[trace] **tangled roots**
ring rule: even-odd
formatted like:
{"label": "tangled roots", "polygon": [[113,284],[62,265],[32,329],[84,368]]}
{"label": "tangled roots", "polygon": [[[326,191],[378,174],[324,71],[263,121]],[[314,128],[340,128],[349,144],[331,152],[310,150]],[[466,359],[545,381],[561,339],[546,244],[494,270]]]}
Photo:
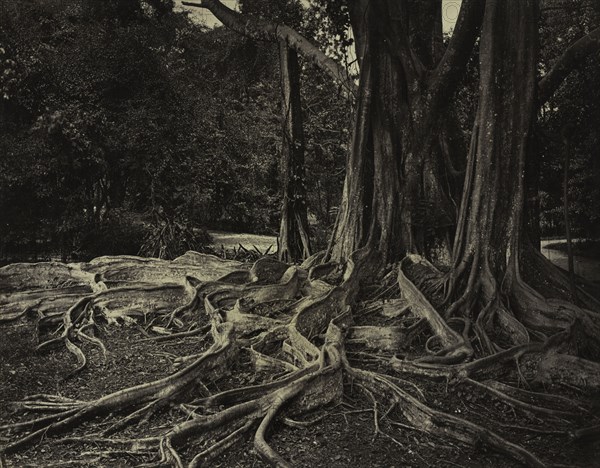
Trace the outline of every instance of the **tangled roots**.
{"label": "tangled roots", "polygon": [[[177,358],[175,372],[161,379],[126,388],[87,402],[48,394],[30,396],[20,403],[20,410],[49,413],[43,416],[2,426],[12,437],[3,450],[7,455],[39,442],[42,438],[70,431],[95,418],[120,417],[100,434],[59,439],[70,443],[94,442],[111,453],[158,454],[150,466],[201,466],[252,434],[256,454],[274,466],[290,465],[268,442],[270,431],[279,419],[300,426],[293,418],[343,401],[345,384],[355,384],[373,405],[375,432],[396,440],[381,427],[395,413],[405,420],[404,426],[469,445],[483,444],[529,466],[545,466],[538,456],[487,427],[432,406],[418,382],[426,381],[468,386],[474,392],[490,395],[510,407],[555,420],[576,417],[587,412],[586,407],[567,397],[523,389],[499,379],[506,374],[533,384],[580,380],[580,386],[600,389],[598,366],[592,339],[568,340],[575,335],[571,328],[544,342],[530,342],[528,333],[515,325],[514,317],[495,311],[493,321],[521,336],[505,350],[491,343],[482,347],[482,331],[490,328],[490,316],[473,324],[469,317],[446,318],[409,276],[410,265],[434,268],[415,255],[404,260],[367,299],[359,302],[359,290],[378,275],[379,259],[366,249],[354,253],[346,265],[315,265],[291,266],[267,257],[250,266],[190,252],[171,262],[133,257],[103,257],[86,264],[16,264],[1,268],[0,320],[10,321],[35,312],[41,349],[63,344],[77,359],[76,373],[85,368],[87,359],[80,346],[83,341],[97,347],[106,356],[107,349],[94,330],[115,323],[140,323],[151,340],[209,339],[212,344],[202,353]],[[116,438],[126,427],[143,422],[167,407],[176,407],[186,417],[169,427],[139,439]],[[246,362],[260,378],[258,383],[210,392],[207,387],[230,367]],[[588,350],[588,360],[567,352],[574,348]],[[191,447],[196,451],[184,464],[182,449]],[[523,361],[537,362],[537,371],[528,365],[523,372]],[[593,427],[572,432],[580,435],[594,432]],[[389,409],[380,415],[377,408],[383,401]]]}

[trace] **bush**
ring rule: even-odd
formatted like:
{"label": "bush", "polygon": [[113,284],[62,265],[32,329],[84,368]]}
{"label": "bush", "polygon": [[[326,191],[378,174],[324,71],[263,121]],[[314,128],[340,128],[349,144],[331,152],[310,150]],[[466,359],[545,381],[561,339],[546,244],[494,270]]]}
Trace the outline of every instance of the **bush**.
{"label": "bush", "polygon": [[166,216],[162,213],[155,212],[151,223],[145,223],[145,238],[139,250],[139,254],[143,256],[160,258],[165,259],[173,259],[181,255],[190,250],[201,251],[205,249],[208,245],[212,243],[212,239],[210,235],[206,230],[192,227],[186,219],[171,218]]}

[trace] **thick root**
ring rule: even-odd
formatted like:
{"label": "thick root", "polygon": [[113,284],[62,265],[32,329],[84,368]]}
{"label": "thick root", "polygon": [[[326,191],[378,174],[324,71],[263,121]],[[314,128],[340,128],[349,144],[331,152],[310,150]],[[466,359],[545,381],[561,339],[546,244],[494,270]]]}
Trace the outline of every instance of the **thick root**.
{"label": "thick root", "polygon": [[[569,398],[521,389],[500,380],[506,374],[522,377],[520,362],[533,356],[539,361],[535,383],[567,382],[592,390],[600,389],[598,364],[566,354],[566,331],[545,341],[531,342],[528,332],[511,312],[499,302],[488,301],[477,317],[449,317],[439,312],[407,275],[406,268],[415,264],[434,269],[427,261],[412,255],[401,264],[396,277],[388,272],[368,303],[363,303],[360,326],[355,321],[357,299],[363,279],[376,277],[378,257],[365,250],[354,253],[342,273],[338,265],[312,266],[310,271],[269,259],[258,260],[251,268],[191,252],[171,262],[133,257],[103,257],[86,264],[58,267],[63,279],[51,281],[41,277],[49,271],[42,265],[16,267],[17,276],[38,278],[34,283],[45,292],[27,295],[12,283],[0,300],[0,317],[12,298],[20,304],[7,307],[5,317],[17,318],[24,308],[33,311],[42,306],[41,330],[54,326],[58,333],[40,346],[63,342],[78,358],[80,368],[86,359],[74,340],[84,340],[107,352],[102,342],[88,332],[100,321],[138,320],[144,323],[148,331],[162,334],[148,338],[157,342],[198,337],[209,332],[214,344],[202,354],[177,357],[176,372],[167,377],[115,392],[89,402],[44,395],[33,396],[20,403],[22,410],[52,413],[39,418],[0,427],[15,433],[32,431],[3,448],[9,454],[54,434],[64,433],[97,417],[122,415],[93,440],[109,449],[96,453],[100,458],[117,452],[146,454],[153,449],[159,456],[150,466],[202,466],[247,437],[251,437],[257,454],[272,466],[291,466],[269,442],[269,433],[280,419],[298,427],[305,425],[293,418],[343,400],[344,382],[357,385],[373,404],[374,436],[381,435],[402,446],[382,425],[392,411],[400,412],[405,421],[393,427],[406,427],[471,445],[482,443],[529,466],[545,466],[537,456],[488,428],[428,406],[426,393],[418,384],[424,380],[467,385],[473,391],[486,393],[512,407],[544,418],[574,418],[585,414],[585,408]],[[141,439],[107,438],[177,403],[187,417],[155,435]],[[212,393],[208,388],[229,366],[243,362],[253,367],[258,383]],[[503,351],[496,336],[488,336],[491,328],[499,327],[514,338]],[[420,345],[427,356],[401,359],[389,356]],[[50,308],[52,295],[62,298],[53,303],[68,308]],[[85,436],[62,441],[84,443]],[[185,448],[193,449],[192,459],[186,460]],[[579,340],[579,349],[596,350]],[[387,409],[381,412],[380,400],[387,402]],[[572,430],[574,438],[588,435]],[[392,297],[399,287],[403,298]],[[380,373],[383,367],[391,371],[386,375]],[[368,323],[371,316],[381,322]],[[393,375],[401,372],[405,381]]]}

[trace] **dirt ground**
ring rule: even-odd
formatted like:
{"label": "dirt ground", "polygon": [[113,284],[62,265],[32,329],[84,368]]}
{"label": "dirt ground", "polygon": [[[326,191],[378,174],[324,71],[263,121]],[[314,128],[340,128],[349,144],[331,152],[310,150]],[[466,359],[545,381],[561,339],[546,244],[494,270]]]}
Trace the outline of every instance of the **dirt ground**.
{"label": "dirt ground", "polygon": [[[89,357],[89,366],[75,377],[68,376],[76,366],[75,358],[62,347],[42,353],[34,351],[36,344],[34,320],[25,319],[0,327],[0,424],[16,422],[13,403],[31,394],[49,393],[82,400],[95,398],[115,390],[163,377],[171,372],[174,357],[200,352],[209,344],[191,336],[179,341],[158,343],[148,340],[138,325],[104,326],[100,334],[109,352],[106,362],[97,348],[85,345],[83,350]],[[347,386],[344,400],[333,406],[303,417],[303,421],[315,422],[307,427],[290,427],[282,423],[276,425],[271,436],[272,446],[287,460],[297,467],[472,467],[487,466],[510,467],[519,465],[483,447],[472,448],[454,441],[436,439],[408,427],[394,410],[382,419],[388,408],[377,407],[358,389]],[[551,465],[589,467],[600,466],[600,440],[590,440],[571,443],[568,435],[548,433],[599,423],[600,403],[595,395],[588,395],[587,402],[591,413],[583,420],[571,422],[539,418],[460,385],[433,384],[413,379],[398,382],[406,388],[420,388],[428,403],[493,428],[509,440],[521,443]],[[98,458],[98,448],[93,444],[72,444],[60,437],[84,437],[101,431],[110,425],[113,419],[98,421],[61,436],[46,439],[28,450],[6,457],[5,463],[7,467],[94,466],[134,466],[152,459],[114,453]],[[144,437],[159,433],[186,417],[176,406],[154,415],[148,422],[127,429],[113,437]],[[266,466],[255,455],[250,439],[215,460],[208,466],[249,468]],[[265,377],[251,373],[243,363],[204,388],[210,392],[259,381]],[[349,356],[356,364],[389,373],[380,363],[372,363],[356,349],[349,349]],[[181,454],[188,460],[198,451],[192,446]],[[0,441],[2,445],[11,439],[11,434],[4,432]],[[556,393],[569,394],[569,389],[549,389]],[[376,418],[380,423],[381,434],[374,431]]]}

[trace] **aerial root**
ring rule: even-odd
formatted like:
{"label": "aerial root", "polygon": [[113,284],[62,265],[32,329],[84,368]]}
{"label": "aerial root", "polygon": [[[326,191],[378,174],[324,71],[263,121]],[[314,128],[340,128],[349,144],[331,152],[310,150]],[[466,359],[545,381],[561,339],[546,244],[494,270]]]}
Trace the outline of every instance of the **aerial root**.
{"label": "aerial root", "polygon": [[199,328],[195,327],[183,332],[171,333],[167,335],[152,336],[144,339],[140,340],[140,342],[152,341],[153,342],[163,342],[175,340],[182,338],[192,337],[200,335],[205,335],[209,333],[211,328],[212,324],[208,324],[204,326]]}
{"label": "aerial root", "polygon": [[193,411],[197,411],[202,408],[209,408],[227,403],[234,405],[213,414],[191,414],[191,418],[175,427],[164,436],[170,444],[178,446],[182,445],[193,436],[206,434],[212,431],[225,431],[225,435],[214,442],[195,457],[190,466],[196,466],[226,449],[242,438],[254,425],[258,424],[254,437],[254,445],[257,453],[266,461],[275,466],[289,466],[285,460],[270,446],[266,439],[270,427],[281,410],[294,400],[299,407],[295,410],[300,412],[314,404],[313,399],[306,392],[314,391],[325,392],[325,400],[329,401],[335,397],[335,392],[328,394],[328,381],[336,382],[340,363],[338,355],[333,349],[325,349],[321,352],[327,355],[321,364],[316,364],[307,369],[303,369],[272,383],[233,391],[228,391],[197,401]]}
{"label": "aerial root", "polygon": [[154,413],[162,406],[164,406],[167,402],[162,399],[156,399],[139,409],[131,413],[127,416],[121,419],[102,432],[102,436],[107,437],[121,430],[129,425],[142,421],[149,418]]}
{"label": "aerial root", "polygon": [[538,365],[537,373],[535,378],[538,383],[543,384],[554,384],[559,383],[585,390],[589,392],[596,392],[600,391],[600,363],[592,361],[567,354],[562,354],[551,351],[544,355]]}
{"label": "aerial root", "polygon": [[312,419],[303,421],[299,421],[289,417],[282,417],[282,421],[286,426],[298,429],[303,428],[309,427],[325,419],[330,414],[323,414],[323,415],[316,417]]}
{"label": "aerial root", "polygon": [[79,411],[78,407],[73,409],[63,411],[57,414],[48,415],[43,417],[37,418],[30,420],[0,426],[0,431],[6,431],[21,432],[29,430],[35,430],[41,427],[48,427],[53,423],[61,420],[73,415]]}
{"label": "aerial root", "polygon": [[333,352],[333,362],[329,363],[326,367],[320,367],[314,372],[308,374],[289,384],[285,387],[273,393],[270,397],[269,407],[256,432],[254,438],[254,446],[258,454],[266,461],[274,466],[281,467],[289,467],[290,465],[270,446],[266,440],[267,431],[282,407],[303,392],[312,381],[324,375],[332,372],[336,372],[340,365],[339,356]]}
{"label": "aerial root", "polygon": [[561,408],[565,408],[565,411],[571,414],[584,413],[588,413],[588,410],[572,399],[564,396],[547,393],[536,392],[514,387],[497,381],[487,381],[492,385],[506,393],[525,402],[534,403],[543,403],[549,407]]}
{"label": "aerial root", "polygon": [[185,287],[191,299],[186,303],[176,308],[168,314],[165,326],[168,330],[174,323],[178,329],[183,327],[183,322],[177,317],[186,313],[192,313],[196,311],[200,305],[200,288],[202,283],[194,277],[186,276],[185,279]]}
{"label": "aerial root", "polygon": [[392,411],[396,406],[395,402],[392,403],[383,415],[379,416],[377,400],[373,393],[369,389],[362,385],[358,384],[359,388],[369,397],[373,404],[372,412],[373,416],[374,434],[372,440],[375,441],[376,437],[380,435],[387,438],[400,447],[404,448],[403,444],[395,438],[383,430],[381,428],[380,421],[385,419]]}
{"label": "aerial root", "polygon": [[265,439],[267,430],[281,408],[284,404],[300,392],[301,388],[288,388],[287,391],[282,392],[282,393],[274,404],[268,411],[264,418],[261,422],[255,434],[254,441],[254,446],[257,452],[262,458],[273,466],[282,467],[290,467],[290,465],[269,445]]}
{"label": "aerial root", "polygon": [[[364,344],[374,354],[352,353],[358,357],[365,356],[378,365],[387,364],[398,373],[469,385],[478,391],[484,391],[515,408],[556,418],[585,413],[585,409],[570,399],[516,388],[497,381],[498,373],[507,371],[525,355],[533,352],[543,358],[540,366],[552,375],[565,358],[561,358],[547,369],[554,353],[548,343],[526,343],[502,351],[486,333],[492,320],[509,329],[515,328],[514,316],[491,302],[477,320],[464,317],[443,317],[405,275],[401,268],[411,262],[426,262],[413,255],[400,266],[396,281],[391,271],[384,279],[384,285],[374,293],[377,298],[386,297],[399,286],[403,297],[396,305],[398,310],[386,317],[403,326],[353,326],[349,311],[359,288],[359,275],[350,261],[340,286],[334,287],[321,280],[317,269],[306,280],[306,272],[279,262],[257,262],[251,271],[240,271],[212,283],[197,283],[188,279],[186,302],[174,310],[160,310],[149,323],[168,324],[154,331],[165,335],[148,339],[160,342],[209,333],[209,326],[179,331],[166,328],[181,328],[180,317],[203,306],[211,321],[210,330],[215,342],[206,353],[177,359],[177,371],[169,377],[119,391],[90,402],[45,395],[30,397],[20,404],[22,409],[51,412],[56,414],[0,428],[18,431],[35,431],[5,447],[7,453],[46,437],[75,427],[98,416],[121,413],[122,417],[96,438],[72,438],[73,442],[93,441],[109,448],[94,455],[102,456],[123,453],[147,456],[158,448],[159,455],[149,466],[183,466],[182,456],[177,451],[189,443],[197,452],[189,466],[203,466],[245,437],[252,437],[256,452],[268,463],[282,467],[290,466],[268,442],[268,435],[277,418],[294,427],[305,427],[326,416],[310,421],[298,421],[293,418],[342,399],[344,374],[372,401],[374,437],[382,436],[402,447],[400,442],[385,432],[383,421],[472,445],[482,442],[503,453],[530,466],[544,466],[541,461],[524,448],[505,440],[495,432],[427,405],[425,393],[414,382],[353,367],[347,361],[344,344]],[[241,348],[246,363],[249,355],[256,372],[283,373],[272,381],[211,394],[201,381],[208,382],[228,365]],[[68,345],[75,338],[92,343],[105,353],[105,347],[88,330],[94,326],[94,310],[89,295],[62,314],[61,337],[44,342],[41,347],[60,341]],[[177,403],[187,418],[157,436],[128,440],[105,438],[131,424],[142,423],[162,407]],[[411,361],[385,357],[407,345],[414,336],[419,336],[428,324],[432,333],[425,346],[428,357]],[[490,355],[473,361],[472,328]],[[599,433],[598,425],[571,433],[572,439],[579,440]],[[389,420],[391,412],[402,414],[406,423]],[[352,255],[354,259],[368,263],[369,258]],[[416,324],[404,327],[409,320],[417,320]],[[596,371],[590,367],[587,376]]]}
{"label": "aerial root", "polygon": [[72,399],[56,395],[40,394],[29,396],[20,401],[13,402],[13,406],[23,411],[42,412],[62,412],[80,408],[86,403],[84,401]]}
{"label": "aerial root", "polygon": [[92,436],[70,437],[60,438],[53,441],[56,444],[92,444],[107,447],[111,453],[128,453],[133,455],[146,454],[154,454],[160,439],[156,437],[150,437],[137,439],[107,438],[100,435],[98,436]]}
{"label": "aerial root", "polygon": [[199,467],[223,453],[236,444],[245,437],[246,433],[250,431],[254,425],[256,421],[250,420],[241,426],[216,442],[207,449],[197,454],[190,462],[189,468]]}
{"label": "aerial root", "polygon": [[600,424],[592,426],[583,428],[576,430],[571,433],[572,440],[575,441],[587,440],[591,438],[595,438],[596,439],[600,438]]}
{"label": "aerial root", "polygon": [[79,337],[99,347],[106,358],[106,349],[99,339],[85,334],[85,328],[76,328],[83,323],[86,328],[96,325],[93,319],[93,312],[90,306],[92,297],[88,296],[79,300],[62,315],[62,333],[60,337],[50,339],[37,345],[37,350],[39,351],[55,343],[62,342],[64,343],[68,351],[76,357],[78,364],[77,368],[70,373],[68,377],[72,376],[85,368],[87,364],[87,358],[78,346],[73,342],[75,337]]}

